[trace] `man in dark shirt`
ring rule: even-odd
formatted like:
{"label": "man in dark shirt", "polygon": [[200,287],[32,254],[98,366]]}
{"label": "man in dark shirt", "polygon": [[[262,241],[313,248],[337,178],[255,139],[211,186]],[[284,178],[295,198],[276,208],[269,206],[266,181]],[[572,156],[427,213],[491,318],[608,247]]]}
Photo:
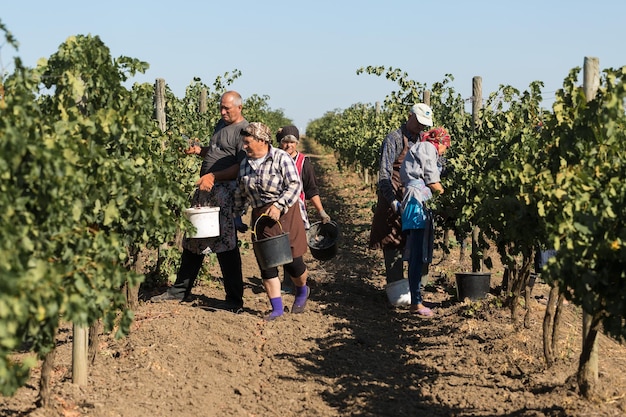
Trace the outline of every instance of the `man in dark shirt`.
{"label": "man in dark shirt", "polygon": [[222,95],[220,102],[221,117],[207,147],[191,146],[184,152],[199,155],[203,158],[198,186],[192,200],[192,206],[211,206],[220,208],[219,217],[220,234],[216,237],[208,238],[185,238],[183,242],[183,250],[180,267],[174,285],[164,293],[150,298],[154,302],[174,300],[181,301],[189,297],[191,290],[201,268],[205,254],[215,253],[221,268],[226,295],[225,309],[237,311],[243,307],[243,287],[242,264],[237,239],[235,221],[233,217],[234,195],[237,185],[236,181],[240,163],[245,156],[240,133],[248,124],[242,113],[243,104],[241,96],[236,91],[228,91]]}

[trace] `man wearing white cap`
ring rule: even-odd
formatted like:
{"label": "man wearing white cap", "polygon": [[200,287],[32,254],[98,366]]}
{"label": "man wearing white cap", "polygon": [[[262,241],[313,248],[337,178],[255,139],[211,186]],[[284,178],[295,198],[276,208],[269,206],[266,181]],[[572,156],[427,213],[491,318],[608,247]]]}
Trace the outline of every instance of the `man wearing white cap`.
{"label": "man wearing white cap", "polygon": [[[407,121],[397,129],[389,133],[385,138],[381,146],[377,192],[378,200],[371,227],[369,249],[382,249],[385,263],[387,286],[404,278],[402,252],[405,242],[405,238],[402,233],[400,206],[403,195],[403,188],[401,183],[399,171],[406,154],[412,145],[421,140],[421,136],[427,127],[433,126],[432,109],[424,103],[417,103],[411,107]],[[402,304],[409,304],[409,297],[403,297]],[[393,302],[388,290],[389,301]]]}

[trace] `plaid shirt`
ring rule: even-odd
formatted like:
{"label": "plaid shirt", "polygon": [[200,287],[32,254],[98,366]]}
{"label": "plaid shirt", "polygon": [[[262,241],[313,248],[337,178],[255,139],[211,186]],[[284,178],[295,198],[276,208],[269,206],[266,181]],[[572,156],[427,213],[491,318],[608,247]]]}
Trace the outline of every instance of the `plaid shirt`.
{"label": "plaid shirt", "polygon": [[235,192],[234,211],[235,215],[243,215],[247,210],[248,204],[253,208],[263,207],[268,204],[272,203],[284,213],[298,201],[302,188],[301,181],[295,163],[289,154],[282,150],[270,146],[268,153],[266,158],[256,171],[250,164],[247,157],[241,162],[238,177],[238,187]]}

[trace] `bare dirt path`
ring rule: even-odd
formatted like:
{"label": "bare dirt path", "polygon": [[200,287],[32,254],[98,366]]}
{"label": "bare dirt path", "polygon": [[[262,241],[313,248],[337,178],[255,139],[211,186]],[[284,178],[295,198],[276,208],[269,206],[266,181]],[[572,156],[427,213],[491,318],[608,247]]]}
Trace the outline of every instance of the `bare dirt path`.
{"label": "bare dirt path", "polygon": [[[517,416],[622,416],[626,414],[626,348],[603,337],[600,343],[601,399],[592,403],[579,398],[574,381],[580,347],[580,310],[571,305],[567,306],[560,341],[560,357],[553,369],[545,369],[541,351],[542,303],[534,302],[531,329],[525,329],[512,323],[509,311],[498,307],[494,294],[481,303],[467,304],[457,301],[453,283],[454,272],[463,269],[458,258],[458,244],[446,261],[436,252],[425,299],[437,304],[434,319],[418,319],[403,308],[392,308],[386,300],[381,254],[366,249],[375,190],[354,174],[337,171],[334,157],[305,139],[303,144],[314,160],[327,212],[341,225],[342,235],[337,256],[329,262],[318,262],[306,255],[311,274],[312,297],[305,314],[289,315],[267,324],[261,318],[270,309],[249,244],[249,233],[241,237],[244,242],[245,311],[239,315],[214,308],[224,295],[220,282],[207,276],[194,290],[194,300],[189,303],[141,303],[129,337],[117,341],[103,334],[95,364],[90,368],[89,385],[82,388],[71,384],[71,331],[67,326],[60,331],[56,364],[53,376],[53,407],[45,410],[36,407],[39,370],[34,371],[30,383],[11,398],[0,398],[0,416],[133,417],[214,416]],[[492,272],[492,292],[496,292],[502,274],[497,265]],[[540,282],[534,290],[536,299],[548,291]],[[285,294],[285,304],[290,307],[293,297]],[[157,290],[145,289],[144,297]],[[212,267],[214,277],[220,272]]]}

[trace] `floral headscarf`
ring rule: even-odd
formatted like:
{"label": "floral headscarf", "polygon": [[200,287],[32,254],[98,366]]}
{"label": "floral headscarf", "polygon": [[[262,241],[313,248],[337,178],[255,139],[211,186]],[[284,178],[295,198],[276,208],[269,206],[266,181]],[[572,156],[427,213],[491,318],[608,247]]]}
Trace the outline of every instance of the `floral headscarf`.
{"label": "floral headscarf", "polygon": [[446,147],[450,147],[451,143],[451,138],[449,134],[445,128],[441,127],[437,127],[431,129],[423,134],[422,141],[428,141],[436,145],[441,144],[445,145]]}

